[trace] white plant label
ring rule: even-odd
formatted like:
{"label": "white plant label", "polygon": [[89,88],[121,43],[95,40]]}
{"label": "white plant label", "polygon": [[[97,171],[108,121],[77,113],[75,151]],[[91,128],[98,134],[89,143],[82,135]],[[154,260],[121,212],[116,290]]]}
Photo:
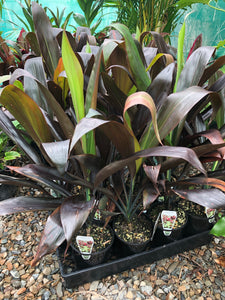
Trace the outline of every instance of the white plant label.
{"label": "white plant label", "polygon": [[92,249],[94,244],[94,240],[93,237],[89,236],[77,236],[76,238],[76,242],[82,255],[82,258],[85,260],[89,260],[91,256],[92,255],[87,255],[92,253]]}
{"label": "white plant label", "polygon": [[178,212],[174,211],[163,210],[161,214],[161,218],[162,224],[164,230],[163,232],[165,236],[167,236],[171,235],[172,230],[175,224],[175,222],[177,218],[177,213]]}

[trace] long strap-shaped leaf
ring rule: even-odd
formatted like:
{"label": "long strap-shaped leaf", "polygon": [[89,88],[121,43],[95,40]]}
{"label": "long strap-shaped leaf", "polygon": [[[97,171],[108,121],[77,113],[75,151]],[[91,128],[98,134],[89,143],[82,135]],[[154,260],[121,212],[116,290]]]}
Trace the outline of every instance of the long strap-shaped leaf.
{"label": "long strap-shaped leaf", "polygon": [[185,160],[191,164],[201,172],[206,175],[206,172],[194,151],[188,148],[183,147],[161,146],[159,147],[155,147],[144,150],[137,152],[133,155],[125,159],[116,161],[108,165],[98,172],[95,179],[94,186],[97,187],[100,183],[113,174],[122,169],[130,163],[140,158],[144,158],[156,156],[170,157],[174,157],[181,158]]}
{"label": "long strap-shaped leaf", "polygon": [[[220,106],[221,100],[219,94],[211,92],[197,86],[193,86],[183,91],[169,95],[163,105],[159,111],[157,119],[158,127],[160,134],[161,139],[165,138],[185,117],[192,108],[203,98],[208,95],[210,96],[209,100],[215,105],[216,109]],[[153,129],[151,125],[151,131],[149,135],[148,142],[148,147],[152,147],[157,146],[158,142]]]}
{"label": "long strap-shaped leaf", "polygon": [[[70,44],[66,34],[67,33],[63,32],[62,45],[62,58],[67,77],[70,89],[73,104],[76,116],[77,122],[78,123],[85,115],[84,96],[83,92],[84,78],[82,69],[78,59],[75,54]],[[87,152],[86,136],[82,137],[82,146],[84,153],[88,153]]]}
{"label": "long strap-shaped leaf", "polygon": [[60,105],[56,100],[49,90],[44,86],[42,85],[40,81],[25,70],[21,69],[16,69],[18,70],[15,70],[11,77],[10,82],[11,83],[13,83],[18,77],[22,76],[26,76],[31,78],[37,82],[38,86],[42,93],[45,97],[47,103],[50,108],[55,115],[63,131],[63,132],[68,139],[72,137],[74,130],[74,126]]}
{"label": "long strap-shaped leaf", "polygon": [[147,91],[146,90],[150,84],[150,80],[146,72],[143,64],[139,54],[138,50],[128,29],[125,25],[116,23],[111,25],[122,34],[125,40],[126,45],[126,49],[130,66],[134,77],[135,79],[138,90],[145,91]]}
{"label": "long strap-shaped leaf", "polygon": [[46,63],[47,68],[51,77],[53,78],[54,72],[57,66],[59,58],[60,58],[59,46],[53,32],[51,24],[43,8],[37,3],[33,1],[32,4],[32,12],[35,29],[37,37],[43,57]]}
{"label": "long strap-shaped leaf", "polygon": [[5,87],[0,97],[0,103],[4,105],[9,111],[19,122],[26,130],[28,133],[38,145],[45,142],[51,142],[54,140],[50,130],[41,111],[39,107],[34,100],[33,100],[21,90],[13,85],[9,85]]}

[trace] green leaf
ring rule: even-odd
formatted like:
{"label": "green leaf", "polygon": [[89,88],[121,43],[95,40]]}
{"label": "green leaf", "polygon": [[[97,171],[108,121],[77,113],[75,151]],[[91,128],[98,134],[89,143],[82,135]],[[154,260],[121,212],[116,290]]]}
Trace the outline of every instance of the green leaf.
{"label": "green leaf", "polygon": [[112,26],[122,34],[125,40],[126,45],[126,49],[130,66],[137,86],[138,90],[146,91],[146,90],[150,84],[150,80],[147,74],[144,66],[140,57],[137,47],[134,42],[133,38],[128,29],[125,25],[116,23],[114,24],[113,22]]}
{"label": "green leaf", "polygon": [[8,161],[11,160],[15,159],[19,157],[21,157],[21,156],[18,152],[14,151],[8,151],[10,152],[5,152],[4,160]]}
{"label": "green leaf", "polygon": [[[62,58],[64,66],[67,76],[70,89],[72,97],[73,104],[76,116],[77,122],[78,123],[85,115],[84,97],[83,90],[84,81],[83,72],[80,64],[70,44],[66,34],[67,33],[63,32],[62,45]],[[85,153],[87,152],[86,139],[84,136],[82,139],[82,146],[83,150]]]}
{"label": "green leaf", "polygon": [[178,41],[177,58],[177,71],[175,84],[174,88],[174,92],[176,92],[177,85],[178,81],[179,78],[184,65],[184,57],[183,50],[185,34],[185,22],[184,22],[179,33],[178,37]]}
{"label": "green leaf", "polygon": [[82,14],[76,13],[74,13],[73,16],[76,23],[80,26],[88,27],[87,26],[86,20],[85,18]]}
{"label": "green leaf", "polygon": [[225,237],[225,217],[222,217],[213,227],[210,232],[210,234],[212,234],[216,236],[221,236]]}
{"label": "green leaf", "polygon": [[44,142],[49,142],[53,141],[53,137],[51,132],[40,109],[36,103],[27,95],[22,91],[13,85],[9,85],[5,87],[0,97],[0,103],[4,105],[9,111],[19,122],[26,130],[28,134],[32,137],[35,142],[39,145]]}

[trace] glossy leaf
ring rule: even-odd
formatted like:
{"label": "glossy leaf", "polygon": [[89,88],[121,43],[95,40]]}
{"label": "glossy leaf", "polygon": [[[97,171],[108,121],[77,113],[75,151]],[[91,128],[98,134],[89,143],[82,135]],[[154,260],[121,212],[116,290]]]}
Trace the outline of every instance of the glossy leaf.
{"label": "glossy leaf", "polygon": [[215,51],[215,48],[207,46],[208,47],[201,47],[194,51],[187,61],[178,79],[176,91],[179,92],[188,88],[192,86],[194,86],[198,85],[200,81],[206,67],[210,59]]}
{"label": "glossy leaf", "polygon": [[210,234],[212,234],[216,236],[221,236],[225,237],[225,217],[222,217],[222,218],[217,221],[217,222],[213,227],[210,232]]}
{"label": "glossy leaf", "polygon": [[[33,99],[38,105],[38,106],[42,108],[49,113],[51,112],[49,109],[48,105],[47,105],[45,97],[43,96],[40,90],[36,81],[29,77],[25,76],[24,79],[24,89],[25,93]],[[37,58],[33,58],[29,59],[25,62],[24,69],[31,74],[38,80],[42,83],[41,84],[47,88],[47,86],[44,68],[43,64],[42,59],[41,57],[35,57]]]}
{"label": "glossy leaf", "polygon": [[78,122],[85,116],[84,101],[83,88],[84,82],[82,69],[78,60],[70,45],[69,41],[65,32],[63,33],[62,44],[62,58],[64,66],[67,76],[70,89],[72,97],[74,107],[76,115],[77,121]]}
{"label": "glossy leaf", "polygon": [[54,35],[53,32],[51,24],[44,10],[38,3],[34,2],[32,2],[32,12],[35,29],[37,37],[43,57],[50,75],[53,79],[55,69],[56,69],[60,56],[59,47]]}
{"label": "glossy leaf", "polygon": [[[56,179],[61,180],[63,179],[58,172],[58,178],[56,173],[52,174],[51,169],[52,168],[45,168],[40,166],[32,165],[27,165],[23,167],[18,167],[8,166],[9,169],[16,172],[17,173],[29,178],[44,185],[49,187],[54,190],[58,192],[63,196],[71,196],[71,192],[70,192],[62,186],[58,184],[52,180],[50,179]],[[56,171],[56,169],[53,169],[53,172]]]}
{"label": "glossy leaf", "polygon": [[[133,83],[130,78],[128,74],[129,72],[130,74],[130,68],[127,59],[127,55],[125,47],[125,43],[120,43],[113,51],[110,56],[108,61],[107,68],[108,72],[110,69],[112,73],[112,77],[115,83],[122,92],[127,95],[133,85]],[[124,71],[127,70],[128,72]]]}
{"label": "glossy leaf", "polygon": [[[219,95],[206,90],[196,86],[193,86],[181,92],[171,94],[169,95],[163,105],[159,110],[157,119],[158,123],[158,131],[159,129],[161,139],[165,138],[169,132],[171,132],[186,116],[193,107],[206,96],[211,96],[205,100],[211,101],[215,108],[215,114],[218,109],[220,105],[221,101]],[[151,133],[149,134],[149,138],[148,143],[149,147],[157,145],[158,141],[154,135],[154,131],[151,125]]]}
{"label": "glossy leaf", "polygon": [[116,23],[113,23],[112,26],[122,34],[125,40],[126,45],[126,49],[130,66],[132,71],[133,76],[135,80],[138,90],[146,91],[146,90],[150,84],[150,80],[146,72],[136,46],[130,33],[128,29],[125,25]]}
{"label": "glossy leaf", "polygon": [[68,139],[72,137],[74,130],[74,126],[73,124],[60,105],[56,100],[54,97],[46,87],[41,84],[42,83],[29,73],[24,70],[20,69],[16,69],[18,70],[15,70],[11,78],[11,83],[13,83],[18,77],[23,76],[27,76],[33,79],[37,82],[39,88],[45,97],[46,101],[48,105],[55,115],[62,129],[64,134]]}
{"label": "glossy leaf", "polygon": [[72,239],[72,238],[75,234],[83,225],[86,221],[94,205],[94,200],[89,201],[85,201],[85,198],[80,195],[78,196],[73,196],[69,198],[65,199],[60,208],[60,216],[66,240],[67,240],[67,244],[69,245]]}
{"label": "glossy leaf", "polygon": [[[225,146],[225,143],[221,144],[213,145],[209,144],[205,144],[192,148],[192,150],[196,153],[197,157],[202,158],[200,157],[206,155],[206,154],[216,150]],[[161,166],[161,172],[165,172],[168,170],[173,169],[183,162],[181,159],[177,159],[171,158],[163,162]]]}
{"label": "glossy leaf", "polygon": [[9,86],[5,87],[0,97],[0,103],[4,105],[15,118],[26,130],[28,134],[32,137],[35,142],[39,145],[44,142],[49,142],[53,141],[52,135],[48,127],[44,117],[40,109],[36,103],[27,95],[24,92],[12,85],[7,85]]}
{"label": "glossy leaf", "polygon": [[2,110],[0,108],[0,127],[15,144],[18,145],[31,160],[31,161],[36,163],[39,164],[43,161],[42,160],[40,156],[37,152],[24,138],[18,131],[10,120]]}
{"label": "glossy leaf", "polygon": [[[157,156],[161,157],[175,157],[184,159],[204,174],[206,174],[206,173],[201,163],[198,159],[194,151],[188,148],[182,147],[178,147],[163,146],[159,147],[155,147],[137,152],[133,155],[125,159],[116,161],[108,165],[98,172],[94,183],[95,187],[96,187],[107,178],[118,171],[122,169],[126,166],[131,162],[136,160],[140,158],[144,158]],[[135,175],[131,173],[131,177]]]}
{"label": "glossy leaf", "polygon": [[213,75],[225,64],[225,56],[222,56],[217,59],[206,69],[205,70],[203,74],[199,83],[200,87],[201,86]]}
{"label": "glossy leaf", "polygon": [[42,143],[42,145],[44,149],[54,166],[56,167],[60,174],[64,174],[68,163],[69,151],[70,140],[64,140],[66,141],[61,141],[49,143]]}
{"label": "glossy leaf", "polygon": [[185,34],[185,21],[182,26],[180,31],[179,32],[178,41],[177,58],[177,71],[175,84],[174,88],[174,92],[178,91],[177,90],[177,86],[180,75],[182,70],[184,66],[184,57],[183,50]]}
{"label": "glossy leaf", "polygon": [[160,194],[160,192],[155,189],[153,189],[147,188],[143,190],[143,208],[145,209],[149,208],[150,205],[157,199]]}
{"label": "glossy leaf", "polygon": [[31,197],[19,196],[21,197],[17,197],[4,200],[0,202],[0,216],[9,215],[9,214],[22,212],[31,211],[52,210],[56,208],[62,203],[62,199],[54,199],[51,197]]}
{"label": "glossy leaf", "polygon": [[205,207],[212,208],[216,209],[225,207],[225,194],[219,190],[215,189],[211,189],[191,190],[177,190],[177,189],[173,191],[180,197],[196,203],[201,205]]}
{"label": "glossy leaf", "polygon": [[40,259],[44,256],[51,253],[56,250],[56,248],[62,244],[65,239],[65,236],[60,217],[60,207],[58,207],[48,218],[43,232],[42,235],[40,243],[39,243],[37,251],[35,256],[31,263],[31,266],[35,266]]}
{"label": "glossy leaf", "polygon": [[[151,114],[153,127],[154,127],[154,133],[160,144],[161,142],[157,124],[156,113],[156,108],[153,100],[150,95],[145,92],[138,92],[129,96],[126,101],[123,114],[124,122],[126,127],[129,128],[129,129],[132,134],[132,129],[129,125],[129,120],[127,123],[126,118],[126,113],[128,109],[134,106],[139,105],[143,105],[148,108],[148,109]],[[148,144],[149,135],[150,131],[150,127],[149,130],[146,131],[142,137],[140,144],[137,142],[135,137],[134,136],[135,144],[135,151],[139,151],[141,149],[145,149],[149,147]]]}
{"label": "glossy leaf", "polygon": [[98,128],[98,130],[102,131],[116,147],[122,156],[122,157],[126,157],[131,155],[134,151],[134,141],[132,136],[123,124],[113,121],[109,121],[93,118],[83,118],[79,124],[76,127],[73,138],[71,143],[70,150],[72,150],[74,146],[81,137],[85,134],[93,130]]}

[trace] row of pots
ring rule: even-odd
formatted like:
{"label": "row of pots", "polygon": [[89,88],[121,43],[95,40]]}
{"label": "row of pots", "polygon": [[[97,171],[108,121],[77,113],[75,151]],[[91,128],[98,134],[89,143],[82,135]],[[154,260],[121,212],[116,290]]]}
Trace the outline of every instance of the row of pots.
{"label": "row of pots", "polygon": [[[119,255],[125,256],[144,251],[148,247],[153,247],[163,245],[186,236],[205,231],[210,229],[212,226],[211,220],[207,218],[204,208],[191,202],[179,201],[174,210],[176,209],[177,217],[174,227],[170,235],[166,236],[160,220],[156,225],[156,218],[165,207],[164,203],[156,202],[152,209],[132,219],[132,222],[128,224],[123,219],[122,215],[115,217],[109,225],[105,226],[100,222],[96,222],[82,228],[77,234],[71,246],[74,258],[79,267],[84,267],[96,265],[110,259],[113,253],[119,253]],[[135,227],[137,231],[135,234]]]}

